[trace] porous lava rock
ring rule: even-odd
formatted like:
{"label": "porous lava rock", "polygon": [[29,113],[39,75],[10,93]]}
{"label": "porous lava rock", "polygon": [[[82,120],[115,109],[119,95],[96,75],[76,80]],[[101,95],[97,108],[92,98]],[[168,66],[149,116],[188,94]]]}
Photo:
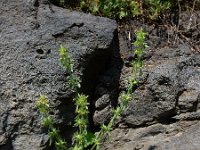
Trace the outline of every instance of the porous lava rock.
{"label": "porous lava rock", "polygon": [[101,17],[96,17],[90,14],[86,14],[76,11],[69,10],[55,6],[44,0],[1,0],[0,3],[0,150],[27,150],[29,149],[34,150],[45,149],[49,146],[48,141],[47,131],[40,126],[40,122],[41,118],[39,113],[36,108],[35,103],[40,94],[46,95],[50,101],[51,113],[64,136],[68,137],[72,131],[72,123],[74,115],[74,107],[72,101],[73,92],[66,84],[66,74],[64,68],[62,68],[59,62],[59,58],[58,49],[61,44],[68,48],[70,54],[74,62],[75,74],[79,76],[82,80],[82,88],[85,93],[89,93],[95,85],[96,78],[109,59],[111,54],[115,48],[117,36],[117,26],[115,21]]}
{"label": "porous lava rock", "polygon": [[[132,100],[121,118],[121,122],[117,128],[113,130],[110,134],[109,140],[104,143],[102,149],[129,150],[181,150],[185,149],[192,150],[198,150],[200,146],[199,141],[200,134],[199,129],[200,109],[199,105],[200,87],[200,69],[199,71],[200,63],[200,53],[192,51],[191,47],[187,45],[180,45],[177,47],[166,47],[152,52],[148,52],[150,57],[147,57],[144,62],[144,66],[142,70],[142,74],[139,78],[140,83],[132,95]],[[126,87],[127,71],[130,68],[124,67],[121,78],[121,87]]]}

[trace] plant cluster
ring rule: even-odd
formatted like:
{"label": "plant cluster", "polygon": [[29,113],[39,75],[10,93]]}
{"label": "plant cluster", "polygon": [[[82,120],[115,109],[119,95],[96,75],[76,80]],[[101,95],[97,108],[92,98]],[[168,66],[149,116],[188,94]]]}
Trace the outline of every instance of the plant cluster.
{"label": "plant cluster", "polygon": [[70,88],[76,92],[78,89],[79,87],[80,89],[80,80],[78,76],[77,78],[74,74],[73,76],[74,69],[73,71],[73,61],[70,56],[68,51],[65,47],[61,45],[59,50],[60,58],[60,62],[63,67],[65,70],[67,74],[67,83],[70,87]]}
{"label": "plant cluster", "polygon": [[144,29],[139,29],[141,30],[136,31],[136,41],[133,43],[131,43],[135,46],[135,50],[133,53],[136,57],[136,59],[131,62],[133,70],[128,82],[128,87],[127,91],[124,91],[120,93],[119,100],[120,100],[119,105],[114,109],[113,110],[113,116],[110,121],[107,125],[103,124],[101,127],[101,130],[96,134],[96,138],[98,142],[98,146],[96,143],[97,150],[99,147],[99,143],[100,145],[102,141],[106,134],[110,134],[109,133],[113,128],[114,124],[121,116],[127,107],[131,99],[132,99],[133,89],[138,83],[137,79],[136,78],[143,64],[142,57],[146,50],[148,46],[147,45],[145,42],[145,38],[147,35],[147,33],[142,30]]}
{"label": "plant cluster", "polygon": [[74,133],[73,138],[73,147],[69,148],[71,150],[81,150],[89,145],[89,144],[91,140],[91,133],[87,130],[88,126],[88,116],[89,112],[88,107],[89,104],[87,100],[87,96],[83,94],[79,94],[80,83],[80,79],[73,74],[74,73],[73,68],[73,61],[70,56],[68,50],[68,49],[61,45],[60,49],[59,50],[60,57],[60,61],[62,65],[68,74],[67,79],[67,83],[71,89],[72,90],[74,91],[76,95],[74,99],[74,102],[76,107],[75,111],[76,115],[74,123],[74,128],[75,126],[78,130]]}
{"label": "plant cluster", "polygon": [[80,5],[81,8],[85,10],[90,9],[88,10],[95,14],[101,14],[108,17],[113,18],[120,18],[120,19],[127,16],[135,16],[140,14],[140,4],[138,1],[126,0],[81,0]]}
{"label": "plant cluster", "polygon": [[59,6],[60,5],[64,7],[68,7],[71,5],[77,7],[79,7],[84,11],[90,12],[94,14],[105,16],[111,18],[117,18],[121,19],[125,17],[133,17],[141,15],[147,15],[147,13],[151,20],[152,19],[156,19],[161,13],[170,8],[172,7],[175,2],[171,0],[79,0],[71,2],[70,0],[60,0]]}
{"label": "plant cluster", "polygon": [[145,0],[145,2],[148,8],[148,6],[150,6],[149,9],[150,10],[146,12],[149,13],[149,16],[152,20],[155,19],[164,11],[171,8],[173,4],[173,1],[167,0]]}
{"label": "plant cluster", "polygon": [[66,143],[61,137],[58,129],[55,128],[55,123],[52,117],[50,116],[49,111],[50,111],[49,108],[49,103],[47,97],[43,95],[42,94],[36,102],[36,105],[42,117],[41,122],[42,126],[48,129],[48,134],[50,141],[50,145],[54,144],[57,150],[66,150]]}
{"label": "plant cluster", "polygon": [[55,123],[53,119],[49,114],[49,104],[47,98],[44,96],[40,96],[36,103],[36,105],[42,117],[41,123],[43,126],[48,128],[48,133],[50,140],[50,144],[55,144],[56,150],[85,150],[83,149],[99,150],[102,142],[105,136],[109,134],[109,133],[113,128],[114,124],[121,116],[124,111],[127,107],[129,102],[132,98],[132,95],[134,86],[138,84],[138,82],[136,78],[139,71],[142,66],[142,56],[144,53],[147,46],[145,42],[145,38],[147,34],[141,29],[135,33],[137,38],[133,44],[135,48],[134,54],[137,58],[133,61],[131,63],[133,70],[128,83],[129,83],[127,91],[121,92],[119,99],[120,100],[119,104],[113,111],[113,116],[108,124],[103,124],[99,132],[93,133],[88,130],[88,116],[89,112],[88,105],[89,105],[88,100],[88,96],[83,94],[79,94],[80,82],[73,74],[73,61],[69,55],[68,51],[65,47],[61,46],[59,51],[60,55],[60,61],[62,65],[66,70],[70,79],[75,82],[68,81],[68,83],[73,90],[75,91],[76,95],[74,101],[76,107],[75,111],[76,115],[74,125],[77,129],[73,136],[73,143],[71,148],[67,148],[67,143],[60,137],[59,130],[54,127]]}
{"label": "plant cluster", "polygon": [[73,61],[70,56],[68,51],[65,47],[61,45],[59,51],[60,58],[60,62],[67,74],[67,83],[71,89],[72,90],[74,91],[76,95],[74,99],[74,102],[76,106],[75,114],[76,113],[74,128],[75,126],[78,130],[74,133],[73,140],[73,147],[68,148],[66,142],[61,137],[59,133],[59,130],[55,128],[55,123],[49,112],[49,104],[48,100],[44,95],[40,96],[36,103],[36,105],[42,117],[41,124],[43,126],[47,128],[48,128],[48,133],[50,141],[50,145],[54,144],[57,150],[81,150],[86,147],[90,144],[94,136],[94,135],[87,130],[88,126],[88,112],[89,114],[88,106],[89,104],[87,100],[87,96],[78,93],[80,86],[80,79],[73,74],[74,73],[73,68]]}
{"label": "plant cluster", "polygon": [[147,35],[147,33],[142,30],[144,29],[139,29],[141,30],[136,31],[136,37],[137,37],[136,41],[132,43],[134,45],[135,49],[133,53],[134,57],[135,55],[135,61],[134,59],[131,63],[132,69],[133,67],[132,75],[130,77],[129,82],[128,93],[132,93],[132,90],[133,86],[138,84],[137,79],[136,80],[137,74],[138,74],[140,69],[143,65],[142,56],[144,55],[145,51],[148,47],[147,43],[145,42],[145,38]]}

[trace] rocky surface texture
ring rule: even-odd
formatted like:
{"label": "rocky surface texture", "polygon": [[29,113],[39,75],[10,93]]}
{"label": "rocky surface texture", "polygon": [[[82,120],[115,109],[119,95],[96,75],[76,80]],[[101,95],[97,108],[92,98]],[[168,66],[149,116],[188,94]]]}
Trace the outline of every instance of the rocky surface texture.
{"label": "rocky surface texture", "polygon": [[200,144],[199,145],[200,136],[199,138],[200,130],[199,121],[180,121],[176,123],[171,123],[170,125],[166,124],[160,124],[160,123],[146,127],[145,127],[134,129],[129,128],[125,129],[117,129],[113,131],[112,130],[111,137],[109,143],[105,143],[106,146],[101,149],[128,150],[180,150],[199,150]]}
{"label": "rocky surface texture", "polygon": [[[75,11],[72,11],[50,4],[48,0],[1,0],[0,3],[0,150],[36,150],[55,149],[52,147],[48,147],[48,138],[46,129],[41,128],[40,123],[41,118],[35,106],[35,102],[40,94],[45,94],[49,99],[52,111],[51,113],[66,140],[70,140],[73,129],[74,106],[72,101],[73,93],[66,84],[66,74],[59,62],[58,48],[62,44],[67,47],[74,62],[75,71],[74,74],[80,77],[82,81],[82,85],[81,92],[89,95],[91,113],[90,116],[90,128],[96,132],[100,124],[108,122],[112,115],[111,109],[117,105],[120,91],[126,90],[127,84],[127,79],[130,74],[129,60],[133,57],[129,57],[128,49],[134,49],[131,45],[132,40],[127,44],[119,30],[119,35],[117,35],[117,25],[115,21],[106,18],[94,16]],[[161,33],[161,29],[156,27],[152,30],[144,25],[144,28],[150,33],[148,42],[150,49],[144,57],[144,65],[141,76],[138,78],[140,83],[132,95],[133,99],[126,110],[113,131],[110,133],[111,137],[102,145],[102,149],[125,150],[199,150],[200,130],[200,55],[198,52],[198,47],[192,47],[182,40],[179,46],[169,47],[165,44],[167,39],[158,36],[157,34],[167,36],[169,31],[165,30]],[[197,42],[199,35],[198,30],[191,30],[192,34],[195,33],[194,38],[188,43]],[[183,25],[184,19],[180,19],[180,27],[184,29],[188,27]],[[192,25],[198,24],[198,13],[194,14],[196,22]],[[161,49],[153,50],[161,41]],[[134,22],[134,30],[141,25]],[[181,33],[185,38],[189,35],[185,33]],[[172,38],[168,41],[173,42]],[[176,41],[178,37],[174,37]]]}
{"label": "rocky surface texture", "polygon": [[47,1],[29,0],[1,0],[0,3],[0,150],[27,150],[29,149],[34,150],[45,149],[48,144],[47,132],[40,127],[40,116],[35,106],[35,102],[40,94],[45,94],[49,98],[53,112],[52,113],[63,134],[67,133],[68,138],[71,131],[71,126],[73,119],[74,108],[72,102],[72,98],[73,93],[66,85],[66,78],[64,70],[59,63],[58,49],[61,43],[67,47],[74,61],[76,74],[81,77],[83,90],[86,93],[93,90],[96,83],[96,77],[109,59],[117,43],[117,29],[116,22],[110,19],[92,16],[93,15],[68,10],[51,5]]}
{"label": "rocky surface texture", "polygon": [[[200,146],[199,142],[199,132],[200,108],[199,104],[200,88],[200,79],[199,81],[200,72],[199,68],[200,64],[199,54],[192,51],[189,46],[183,45],[174,48],[165,48],[157,50],[148,55],[143,70],[143,74],[139,79],[141,84],[136,89],[133,95],[133,99],[123,116],[117,130],[116,128],[111,134],[111,141],[105,144],[103,149],[110,149],[125,150],[129,149],[134,150],[182,150],[186,149],[191,150],[198,150]],[[124,66],[121,79],[121,87],[126,86],[125,81],[128,68]]]}
{"label": "rocky surface texture", "polygon": [[[144,125],[154,121],[157,122],[168,122],[172,116],[182,113],[189,112],[194,112],[198,110],[198,106],[200,93],[200,73],[199,71],[200,61],[198,53],[194,54],[188,46],[182,45],[176,48],[164,48],[155,51],[145,64],[143,71],[143,75],[140,80],[141,80],[141,84],[135,91],[133,95],[134,99],[130,104],[127,110],[124,115],[124,119],[127,124],[132,127],[137,126]],[[124,79],[124,77],[121,78]]]}

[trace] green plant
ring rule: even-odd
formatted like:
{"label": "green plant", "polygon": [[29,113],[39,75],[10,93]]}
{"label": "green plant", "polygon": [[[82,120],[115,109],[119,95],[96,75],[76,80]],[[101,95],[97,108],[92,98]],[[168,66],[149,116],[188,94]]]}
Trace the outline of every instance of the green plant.
{"label": "green plant", "polygon": [[129,0],[123,1],[125,0],[102,0],[100,4],[101,4],[100,6],[100,10],[105,16],[115,18],[119,18],[121,19],[128,16],[135,16],[140,14],[141,13],[139,7],[140,7],[140,3],[136,1]]}
{"label": "green plant", "polygon": [[81,0],[80,3],[80,7],[85,10],[86,9],[87,11],[87,9],[91,12],[95,14],[98,13],[98,14],[102,14],[105,16],[113,18],[118,18],[122,19],[124,17],[131,16],[135,16],[140,14],[141,13],[140,8],[140,3],[137,1],[127,0],[123,1],[125,0]]}
{"label": "green plant", "polygon": [[70,56],[69,57],[69,52],[68,51],[65,47],[61,45],[59,50],[60,60],[61,63],[64,68],[69,75],[71,75],[73,72],[73,62]]}
{"label": "green plant", "polygon": [[137,74],[141,71],[139,71],[140,69],[143,65],[142,56],[144,55],[145,51],[148,47],[147,42],[146,44],[145,39],[147,35],[147,33],[143,31],[142,27],[140,30],[136,31],[136,37],[137,37],[135,42],[131,43],[134,45],[135,49],[133,53],[134,56],[135,54],[135,60],[131,62],[131,65],[133,69],[132,73],[129,79],[128,94],[131,94],[132,92],[133,87],[138,84],[137,78],[136,80]]}
{"label": "green plant", "polygon": [[155,19],[163,12],[168,9],[172,7],[175,2],[171,0],[125,0],[80,0],[80,1],[79,5],[81,9],[92,12],[94,14],[99,14],[108,17],[113,18],[117,18],[121,19],[125,17],[134,17],[140,15],[144,15],[144,14],[150,17],[150,19]]}
{"label": "green plant", "polygon": [[82,150],[92,144],[92,143],[94,136],[95,135],[87,130],[88,126],[88,112],[89,114],[88,106],[89,104],[87,100],[88,97],[87,96],[83,94],[79,94],[80,82],[80,81],[79,77],[75,76],[73,73],[73,62],[70,56],[69,57],[68,49],[62,46],[61,46],[59,51],[60,55],[60,61],[63,66],[69,74],[67,77],[67,83],[70,87],[72,91],[73,89],[76,95],[74,99],[74,102],[76,107],[75,112],[76,114],[74,127],[78,128],[78,130],[74,133],[73,138],[73,147],[72,147],[69,149],[76,150]]}
{"label": "green plant", "polygon": [[76,93],[77,89],[81,88],[80,87],[80,78],[73,75],[69,75],[67,78],[67,83],[71,89],[72,91],[73,89]]}
{"label": "green plant", "polygon": [[68,49],[61,45],[59,50],[60,60],[61,63],[63,67],[66,71],[68,76],[67,77],[67,83],[71,89],[75,91],[76,93],[77,91],[77,89],[80,88],[80,78],[74,75],[73,74],[74,70],[73,72],[73,61],[69,54]]}
{"label": "green plant", "polygon": [[61,6],[65,6],[65,0],[59,0],[59,5]]}
{"label": "green plant", "polygon": [[88,97],[87,96],[83,94],[79,94],[80,83],[80,79],[74,75],[73,74],[73,62],[70,56],[69,55],[67,48],[61,46],[59,51],[60,55],[60,61],[63,66],[69,74],[69,75],[67,78],[67,83],[76,94],[77,95],[74,99],[74,102],[76,107],[75,112],[76,114],[74,127],[78,128],[78,130],[74,133],[73,138],[73,147],[69,148],[71,149],[74,150],[82,150],[92,144],[94,138],[94,134],[90,132],[87,130],[88,126],[88,112],[89,114],[88,106],[89,104],[87,100]]}
{"label": "green plant", "polygon": [[101,144],[102,140],[106,134],[108,134],[112,129],[115,122],[119,119],[126,108],[127,108],[128,104],[132,98],[133,88],[134,86],[138,84],[138,82],[136,78],[140,68],[141,68],[143,63],[142,60],[142,55],[144,54],[147,47],[147,45],[145,41],[145,37],[147,36],[147,33],[142,30],[144,29],[141,29],[137,31],[136,34],[137,39],[136,40],[133,44],[136,48],[134,52],[134,55],[136,55],[136,60],[135,60],[131,62],[132,66],[133,69],[132,74],[129,79],[129,82],[127,91],[121,92],[119,98],[119,106],[114,109],[113,110],[113,116],[110,121],[107,125],[103,124],[101,127],[101,130],[97,133],[96,134],[96,139],[93,146],[93,150],[96,146],[96,149],[99,149],[99,145]]}
{"label": "green plant", "polygon": [[173,2],[169,0],[145,0],[146,4],[150,8],[149,10],[151,11],[146,11],[149,13],[149,17],[153,20],[157,18],[161,13],[162,12],[168,9],[172,6]]}
{"label": "green plant", "polygon": [[88,116],[89,112],[88,107],[89,104],[87,100],[88,97],[82,94],[78,94],[76,98],[74,99],[76,107],[76,109],[75,111],[77,115],[76,114],[75,122],[74,126],[78,128],[78,131],[75,132],[73,137],[74,143],[74,148],[73,146],[72,150],[84,150],[82,149],[86,148],[93,143],[94,135],[94,134],[88,131]]}
{"label": "green plant", "polygon": [[[41,123],[44,127],[48,128],[48,134],[50,141],[50,145],[54,144],[57,150],[67,150],[66,142],[62,139],[59,133],[59,130],[55,128],[55,123],[52,117],[50,116],[49,111],[49,103],[47,98],[43,95],[42,94],[36,102],[36,105],[42,117]],[[73,91],[74,90],[78,90],[76,89],[80,87],[80,81],[78,77],[74,77],[72,73],[73,73],[73,62],[70,56],[68,51],[65,47],[61,45],[59,51],[60,58],[60,62],[65,69],[67,73],[67,83]]]}
{"label": "green plant", "polygon": [[145,51],[148,47],[147,42],[146,44],[145,39],[147,35],[147,33],[142,30],[144,29],[139,29],[141,30],[136,31],[136,35],[137,39],[136,40],[133,44],[135,47],[134,54],[136,57],[136,59],[131,63],[134,70],[134,72],[136,72],[137,73],[139,68],[141,68],[143,64],[142,59],[142,57],[145,52]]}
{"label": "green plant", "polygon": [[[135,60],[131,62],[133,70],[128,83],[128,87],[127,91],[121,92],[119,98],[119,104],[112,112],[113,116],[108,124],[103,124],[100,131],[94,134],[88,131],[88,116],[89,112],[88,105],[89,105],[88,100],[88,96],[83,94],[79,94],[80,83],[80,79],[76,79],[78,78],[73,75],[73,66],[71,58],[69,55],[68,51],[65,47],[61,46],[59,51],[60,55],[60,61],[63,66],[69,74],[68,80],[68,84],[72,87],[75,92],[77,96],[73,99],[76,107],[75,112],[76,114],[74,127],[78,129],[73,136],[73,146],[67,150],[81,150],[87,149],[91,146],[91,150],[100,150],[100,145],[105,136],[112,130],[115,123],[121,116],[125,109],[127,108],[128,104],[132,98],[133,87],[139,83],[136,78],[139,71],[143,64],[142,60],[142,56],[147,48],[147,44],[145,42],[145,38],[147,34],[141,29],[136,32],[137,39],[133,44],[135,47],[134,55],[137,56]],[[66,143],[59,134],[59,130],[54,127],[54,122],[53,118],[49,114],[49,106],[47,98],[45,96],[41,96],[36,103],[37,107],[41,113],[42,119],[42,125],[48,128],[48,133],[50,140],[50,144],[54,143],[57,149],[58,150],[66,150]]]}
{"label": "green plant", "polygon": [[67,148],[67,144],[61,137],[58,129],[55,128],[55,123],[52,117],[50,116],[49,111],[49,103],[47,97],[43,95],[42,94],[36,102],[36,105],[42,117],[41,123],[43,127],[47,128],[48,130],[48,134],[50,141],[50,145],[54,144],[57,150],[66,150]]}
{"label": "green plant", "polygon": [[92,150],[96,149],[97,150],[101,149],[100,148],[100,144],[101,146],[102,142],[106,135],[109,135],[109,132],[112,130],[115,123],[121,116],[125,109],[127,108],[128,104],[132,98],[131,94],[130,94],[127,92],[122,92],[120,95],[119,100],[120,98],[120,102],[119,106],[112,110],[113,115],[111,119],[107,125],[103,124],[101,127],[101,130],[99,132],[95,133],[95,137],[93,141],[93,145],[91,149]]}

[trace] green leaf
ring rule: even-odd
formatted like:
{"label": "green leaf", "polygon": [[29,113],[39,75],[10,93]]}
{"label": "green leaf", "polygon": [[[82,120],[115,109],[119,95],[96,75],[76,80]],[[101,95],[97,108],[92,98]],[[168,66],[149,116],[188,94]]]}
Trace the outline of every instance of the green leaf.
{"label": "green leaf", "polygon": [[127,16],[127,13],[123,10],[121,10],[119,14],[119,18],[121,19],[126,16]]}
{"label": "green leaf", "polygon": [[112,111],[114,112],[114,116],[115,114],[117,118],[122,114],[122,110],[121,107],[118,107]]}
{"label": "green leaf", "polygon": [[67,73],[71,74],[73,71],[73,65],[72,60],[69,55],[67,48],[65,48],[65,47],[61,45],[59,51],[60,57],[60,61],[63,67],[66,69]]}
{"label": "green leaf", "polygon": [[107,127],[104,123],[101,127],[102,131],[105,133],[111,131],[113,129],[111,127],[107,125]]}
{"label": "green leaf", "polygon": [[55,143],[55,145],[57,150],[67,150],[66,143],[64,140],[60,139]]}
{"label": "green leaf", "polygon": [[76,132],[73,137],[74,141],[78,142],[76,143],[81,143],[84,139],[84,135],[82,133]]}
{"label": "green leaf", "polygon": [[75,122],[74,126],[77,127],[82,128],[86,128],[88,123],[88,122],[85,118],[81,117],[82,118],[77,117],[75,120]]}
{"label": "green leaf", "polygon": [[120,99],[123,103],[123,101],[127,102],[131,100],[132,99],[131,94],[123,92],[123,93],[120,94]]}
{"label": "green leaf", "polygon": [[84,147],[86,148],[90,145],[94,144],[95,140],[95,135],[91,132],[87,132],[86,136],[85,137],[85,143]]}
{"label": "green leaf", "polygon": [[36,102],[36,105],[40,112],[40,113],[45,114],[49,113],[48,112],[49,106],[48,102],[49,104],[47,97],[43,95],[42,94]]}
{"label": "green leaf", "polygon": [[42,124],[44,127],[48,127],[52,125],[53,125],[54,122],[52,117],[50,116],[46,116],[48,117],[44,117],[42,120]]}
{"label": "green leaf", "polygon": [[70,87],[72,90],[78,90],[76,89],[81,87],[80,82],[80,78],[78,77],[76,77],[72,75],[71,75],[67,77],[67,83]]}
{"label": "green leaf", "polygon": [[81,94],[77,94],[79,95],[75,98],[75,102],[76,106],[83,107],[84,108],[90,104],[87,102],[87,100],[88,96]]}
{"label": "green leaf", "polygon": [[51,131],[50,130],[48,134],[50,138],[50,145],[51,145],[53,141],[57,139],[59,136],[59,130],[55,129],[57,128],[52,128]]}

